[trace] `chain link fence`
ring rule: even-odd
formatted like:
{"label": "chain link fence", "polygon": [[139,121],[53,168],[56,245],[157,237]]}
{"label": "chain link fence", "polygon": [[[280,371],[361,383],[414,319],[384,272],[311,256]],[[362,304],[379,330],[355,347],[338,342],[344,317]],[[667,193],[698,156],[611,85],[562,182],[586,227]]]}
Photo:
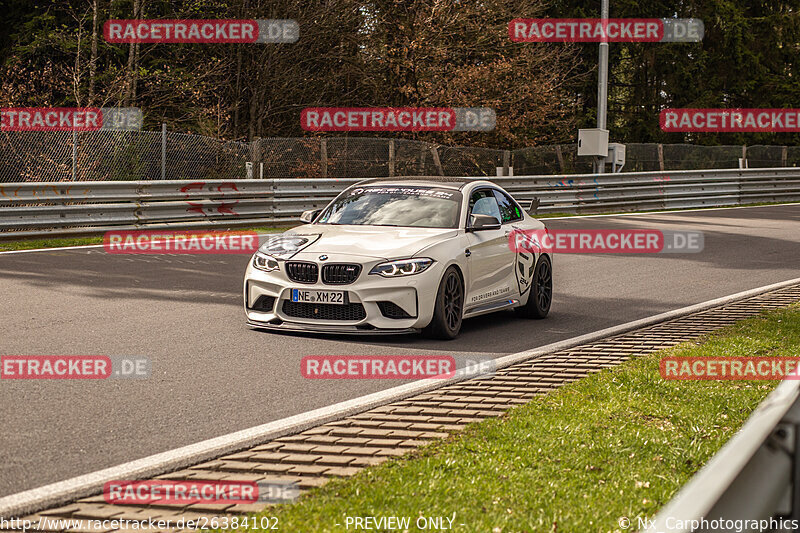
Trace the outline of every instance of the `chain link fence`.
{"label": "chain link fence", "polygon": [[[577,144],[538,146],[512,150],[443,146],[415,140],[359,137],[264,138],[248,142],[223,141],[203,136],[164,132],[112,131],[87,132],[0,132],[0,182],[191,179],[350,178],[427,175],[462,176],[530,175],[591,173],[591,159],[577,157]],[[800,146],[703,146],[684,144],[628,144],[624,172],[703,169],[789,167],[800,166]]]}

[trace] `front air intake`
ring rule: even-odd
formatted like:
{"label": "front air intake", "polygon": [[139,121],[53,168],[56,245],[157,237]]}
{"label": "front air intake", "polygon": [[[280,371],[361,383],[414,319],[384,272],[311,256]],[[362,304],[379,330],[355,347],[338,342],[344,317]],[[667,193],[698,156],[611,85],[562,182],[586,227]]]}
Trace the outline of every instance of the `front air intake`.
{"label": "front air intake", "polygon": [[326,320],[356,321],[366,319],[366,313],[362,304],[358,303],[352,303],[343,305],[329,304],[323,304],[300,302],[292,302],[288,300],[284,300],[282,306],[282,311],[285,315],[296,318]]}
{"label": "front air intake", "polygon": [[399,306],[393,302],[389,301],[378,301],[377,304],[383,316],[387,318],[394,319],[400,319],[415,318],[410,315],[403,309]]}
{"label": "front air intake", "polygon": [[326,284],[349,284],[354,282],[358,277],[361,271],[361,265],[357,264],[335,264],[325,264],[322,268],[322,281]]}
{"label": "front air intake", "polygon": [[293,281],[304,283],[317,283],[318,279],[318,266],[314,263],[294,261],[288,261],[286,265],[287,276]]}

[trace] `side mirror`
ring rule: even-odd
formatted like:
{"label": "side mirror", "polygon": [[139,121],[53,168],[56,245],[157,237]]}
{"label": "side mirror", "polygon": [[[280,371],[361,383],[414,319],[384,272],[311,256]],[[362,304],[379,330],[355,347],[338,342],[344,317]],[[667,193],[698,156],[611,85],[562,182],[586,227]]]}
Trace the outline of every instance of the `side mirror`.
{"label": "side mirror", "polygon": [[301,222],[310,223],[318,216],[322,209],[318,209],[316,210],[308,210],[303,212],[300,218]]}
{"label": "side mirror", "polygon": [[467,231],[477,231],[499,229],[501,228],[501,222],[495,217],[490,215],[480,214],[471,214],[467,227]]}
{"label": "side mirror", "polygon": [[529,215],[535,216],[535,215],[538,210],[538,209],[540,202],[540,198],[538,197],[534,197],[531,201],[528,211]]}

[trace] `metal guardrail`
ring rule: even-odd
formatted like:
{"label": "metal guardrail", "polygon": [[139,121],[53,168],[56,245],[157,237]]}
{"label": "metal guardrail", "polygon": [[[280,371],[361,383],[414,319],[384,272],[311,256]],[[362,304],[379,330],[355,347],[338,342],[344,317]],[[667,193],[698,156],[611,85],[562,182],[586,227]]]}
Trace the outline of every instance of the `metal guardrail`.
{"label": "metal guardrail", "polygon": [[645,525],[632,523],[630,529],[641,529],[647,533],[679,533],[716,531],[761,532],[798,531],[800,525],[800,374],[786,380],[761,403],[741,429],[679,492],[658,514],[652,522]]}
{"label": "metal guardrail", "polygon": [[[56,182],[39,182],[0,184],[0,240],[37,237],[97,234],[111,229],[217,227],[235,227],[297,222],[303,210],[322,208],[340,192],[361,179],[314,178],[308,179],[289,179]],[[521,203],[539,198],[539,213],[590,213],[737,205],[754,203],[800,201],[800,168],[738,169],[600,174],[495,177],[491,179],[506,189]]]}

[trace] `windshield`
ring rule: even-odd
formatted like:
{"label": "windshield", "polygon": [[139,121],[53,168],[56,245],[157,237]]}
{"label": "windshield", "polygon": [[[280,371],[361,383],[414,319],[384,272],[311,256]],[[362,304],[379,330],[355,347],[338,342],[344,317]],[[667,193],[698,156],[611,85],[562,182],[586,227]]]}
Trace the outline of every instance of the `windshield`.
{"label": "windshield", "polygon": [[426,187],[376,186],[378,187],[357,187],[340,196],[322,213],[317,222],[323,224],[365,225],[437,228],[457,228],[462,195],[458,191],[444,188]]}

